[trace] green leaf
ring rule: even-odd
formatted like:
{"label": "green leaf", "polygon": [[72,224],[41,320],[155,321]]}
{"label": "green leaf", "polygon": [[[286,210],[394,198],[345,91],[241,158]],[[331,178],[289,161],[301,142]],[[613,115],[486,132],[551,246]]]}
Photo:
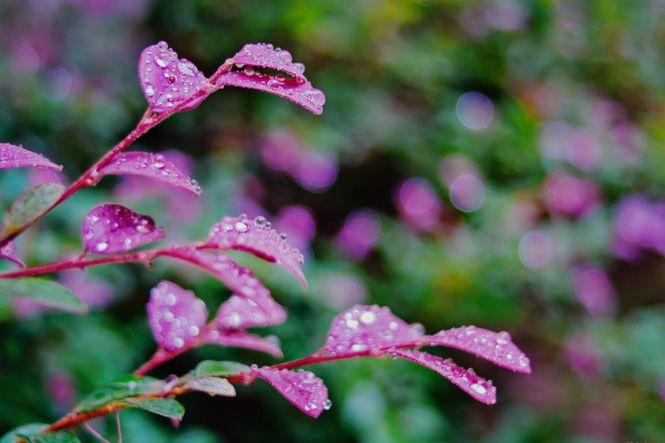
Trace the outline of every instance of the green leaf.
{"label": "green leaf", "polygon": [[47,306],[71,312],[82,313],[87,312],[87,307],[84,302],[77,297],[68,289],[62,285],[54,281],[40,278],[31,278],[7,279],[0,279],[0,297],[8,297],[19,296],[28,298]]}
{"label": "green leaf", "polygon": [[218,377],[208,376],[200,377],[193,378],[186,382],[185,386],[193,390],[207,393],[211,395],[216,395],[234,397],[236,394],[234,387],[227,379]]}
{"label": "green leaf", "polygon": [[80,443],[80,439],[76,435],[74,432],[68,431],[63,432],[51,433],[40,435],[32,435],[18,434],[15,436],[19,437],[28,443]]}
{"label": "green leaf", "polygon": [[0,439],[0,443],[15,443],[17,435],[29,436],[37,434],[49,426],[47,425],[49,424],[33,423],[31,424],[27,424],[16,428],[7,433]]}
{"label": "green leaf", "polygon": [[79,412],[87,412],[96,409],[116,400],[122,400],[129,397],[133,397],[144,394],[149,394],[157,392],[162,389],[164,383],[157,379],[150,377],[140,377],[131,375],[116,380],[104,386],[99,388],[79,403],[76,409]]}
{"label": "green leaf", "polygon": [[218,377],[228,377],[241,374],[242,373],[251,371],[248,366],[236,362],[228,361],[220,361],[206,360],[198,364],[194,370],[187,374],[188,377],[217,376]]}
{"label": "green leaf", "polygon": [[12,203],[0,222],[0,241],[5,240],[25,227],[30,225],[40,218],[60,197],[64,193],[65,189],[64,185],[53,183],[47,183],[32,188],[21,195]]}
{"label": "green leaf", "polygon": [[146,399],[137,398],[133,399],[129,399],[123,400],[132,406],[142,409],[155,414],[174,419],[181,420],[185,412],[184,406],[177,401],[171,398],[158,398]]}

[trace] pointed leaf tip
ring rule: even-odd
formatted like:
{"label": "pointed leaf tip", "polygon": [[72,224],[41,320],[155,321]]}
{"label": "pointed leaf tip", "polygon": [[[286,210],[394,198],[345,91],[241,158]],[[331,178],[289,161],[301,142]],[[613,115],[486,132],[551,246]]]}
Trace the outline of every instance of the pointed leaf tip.
{"label": "pointed leaf tip", "polygon": [[431,345],[439,345],[458,349],[470,353],[487,360],[495,364],[520,373],[531,373],[530,360],[517,346],[512,343],[510,334],[504,331],[498,333],[473,326],[468,326],[441,331],[432,336],[428,337]]}
{"label": "pointed leaf tip", "polygon": [[34,152],[27,150],[20,146],[13,145],[8,143],[0,143],[0,169],[5,169],[27,167],[35,167],[49,169],[58,171],[62,170],[62,166],[52,162],[43,156]]}
{"label": "pointed leaf tip", "polygon": [[447,379],[477,400],[486,404],[492,404],[496,403],[496,387],[490,382],[476,375],[473,371],[462,368],[449,359],[443,359],[437,356],[423,352],[412,350],[395,350],[390,353],[395,357],[399,357],[424,366],[435,371]]}
{"label": "pointed leaf tip", "polygon": [[[185,59],[179,59],[178,54],[163,41],[143,49],[139,59],[139,78],[143,92],[152,110],[158,113],[172,110],[190,98],[207,82],[206,78],[193,63]],[[206,97],[205,95],[196,99],[181,109],[183,111],[191,110],[200,104]]]}
{"label": "pointed leaf tip", "polygon": [[314,418],[318,418],[323,411],[329,409],[331,405],[328,395],[328,391],[322,380],[313,373],[309,371],[292,371],[285,369],[281,370],[269,367],[264,367],[258,368],[254,366],[252,370],[255,375],[271,384],[277,391],[296,407],[306,414]]}
{"label": "pointed leaf tip", "polygon": [[90,211],[83,222],[82,229],[82,240],[85,251],[100,254],[109,254],[128,251],[163,238],[167,235],[161,226],[156,225],[152,217],[140,214],[120,205],[112,204],[102,204]]}
{"label": "pointed leaf tip", "polygon": [[26,267],[21,259],[17,256],[16,251],[15,245],[12,241],[8,241],[3,245],[0,244],[0,259],[3,259],[12,262],[22,268]]}
{"label": "pointed leaf tip", "polygon": [[286,235],[281,234],[271,227],[271,223],[267,221],[265,217],[259,216],[251,220],[244,214],[238,217],[225,217],[211,228],[208,240],[208,244],[223,250],[232,249],[246,251],[266,260],[280,264],[297,278],[303,287],[307,288],[307,282],[300,267],[304,262],[304,256],[298,249],[288,243]]}
{"label": "pointed leaf tip", "polygon": [[12,203],[0,222],[0,244],[4,244],[6,239],[11,238],[24,229],[34,223],[39,219],[55,204],[65,191],[64,185],[53,183],[47,183],[33,187],[22,194]]}
{"label": "pointed leaf tip", "polygon": [[205,343],[214,344],[222,346],[247,349],[265,353],[277,358],[283,358],[283,354],[280,347],[279,342],[276,338],[270,337],[265,338],[242,330],[216,329],[211,329],[206,332],[204,339]]}
{"label": "pointed leaf tip", "polygon": [[424,340],[424,337],[417,328],[408,324],[396,316],[387,307],[357,305],[338,315],[332,322],[324,348],[327,353],[339,355],[375,351],[380,352],[393,347],[416,345]]}
{"label": "pointed leaf tip", "polygon": [[148,321],[155,339],[159,346],[169,351],[183,348],[189,344],[199,340],[199,335],[203,333],[208,315],[205,303],[196,297],[192,291],[188,291],[171,282],[162,281],[150,291],[150,299],[146,307],[148,315]]}
{"label": "pointed leaf tip", "polygon": [[189,177],[184,173],[173,163],[168,160],[164,155],[145,152],[125,152],[120,154],[110,163],[101,168],[99,172],[102,175],[126,175],[139,176],[153,179],[165,184],[188,191],[198,196],[203,191],[195,180]]}

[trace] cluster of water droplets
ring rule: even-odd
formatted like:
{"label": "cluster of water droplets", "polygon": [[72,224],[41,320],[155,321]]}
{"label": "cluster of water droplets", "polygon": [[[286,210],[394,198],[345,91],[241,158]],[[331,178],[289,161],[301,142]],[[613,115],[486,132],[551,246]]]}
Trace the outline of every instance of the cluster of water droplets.
{"label": "cluster of water droplets", "polygon": [[106,254],[127,251],[159,239],[165,236],[163,229],[155,223],[151,217],[137,213],[128,208],[113,204],[105,204],[95,207],[86,217],[82,226],[82,238],[85,250],[92,253]]}
{"label": "cluster of water droplets", "polygon": [[475,354],[496,364],[519,372],[530,372],[530,362],[528,357],[512,343],[510,333],[503,331],[498,333],[473,326],[467,326],[438,332],[438,333],[430,337],[431,344],[451,347]]}
{"label": "cluster of water droplets", "polygon": [[353,354],[367,351],[381,353],[386,349],[399,346],[414,345],[423,341],[421,325],[410,325],[391,313],[387,307],[371,306],[356,306],[340,314],[333,320],[324,348],[328,354],[335,355]]}
{"label": "cluster of water droplets", "polygon": [[[185,59],[179,59],[177,54],[163,41],[144,49],[139,62],[139,75],[145,96],[155,112],[170,110],[197,92],[207,79],[192,62]],[[194,103],[189,104],[184,110],[191,109],[200,103],[204,97]]]}
{"label": "cluster of water droplets", "polygon": [[41,155],[25,149],[20,146],[13,145],[8,143],[0,143],[0,169],[5,169],[25,167],[38,167],[56,170],[61,170],[62,166],[53,163]]}
{"label": "cluster of water droplets", "polygon": [[156,154],[145,152],[123,152],[116,157],[113,161],[103,167],[99,172],[104,175],[127,175],[140,176],[157,180],[166,184],[189,191],[197,195],[201,194],[202,189],[196,180],[192,179],[178,169],[176,165],[166,159],[163,154]]}
{"label": "cluster of water droplets", "polygon": [[322,380],[313,373],[309,371],[299,370],[294,371],[285,369],[277,369],[269,367],[258,367],[254,364],[251,369],[256,376],[268,382],[283,396],[302,411],[307,414],[315,418],[319,416],[323,411],[331,408],[332,404],[328,396],[328,391]]}
{"label": "cluster of water droplets", "polygon": [[180,349],[197,340],[203,329],[208,316],[208,312],[203,301],[197,298],[193,292],[185,290],[171,282],[163,281],[151,290],[149,303],[146,305],[149,323],[156,341],[163,348],[167,350],[175,350]]}

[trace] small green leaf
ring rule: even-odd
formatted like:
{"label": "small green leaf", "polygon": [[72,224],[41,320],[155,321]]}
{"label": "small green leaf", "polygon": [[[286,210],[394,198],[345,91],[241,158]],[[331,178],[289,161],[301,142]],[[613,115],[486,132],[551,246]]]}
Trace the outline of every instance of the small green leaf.
{"label": "small green leaf", "polygon": [[211,395],[216,395],[233,397],[237,394],[233,386],[227,379],[218,377],[208,376],[200,377],[193,378],[186,382],[185,386],[193,390],[207,393]]}
{"label": "small green leaf", "polygon": [[116,400],[122,400],[128,397],[133,397],[144,394],[150,394],[161,390],[164,383],[157,379],[150,377],[139,377],[131,375],[112,381],[107,385],[99,388],[92,393],[79,404],[76,409],[79,412],[87,412],[96,409]]}
{"label": "small green leaf", "polygon": [[133,399],[129,399],[123,400],[132,406],[142,409],[155,414],[174,419],[181,420],[185,412],[184,406],[177,401],[171,398],[156,398],[148,399],[137,398]]}
{"label": "small green leaf", "polygon": [[30,225],[40,218],[61,196],[65,190],[64,185],[53,183],[46,183],[30,189],[21,195],[12,203],[2,219],[0,223],[0,242],[8,238],[25,227]]}
{"label": "small green leaf", "polygon": [[236,362],[228,361],[220,361],[206,360],[198,364],[194,370],[187,374],[188,377],[217,376],[218,377],[228,377],[241,374],[242,373],[251,371],[248,366]]}
{"label": "small green leaf", "polygon": [[7,279],[0,279],[0,297],[11,297],[16,296],[25,297],[47,306],[71,312],[82,313],[87,312],[87,307],[84,302],[77,297],[68,289],[62,285],[54,281],[40,278],[31,278]]}
{"label": "small green leaf", "polygon": [[76,435],[76,434],[70,431],[66,431],[64,432],[50,433],[41,435],[39,434],[28,435],[22,434],[16,434],[16,436],[22,439],[28,443],[80,443],[80,439]]}
{"label": "small green leaf", "polygon": [[22,435],[24,439],[28,436],[35,435],[42,431],[44,429],[48,427],[48,424],[33,423],[31,424],[26,424],[14,429],[7,433],[0,439],[0,443],[15,443],[17,435]]}

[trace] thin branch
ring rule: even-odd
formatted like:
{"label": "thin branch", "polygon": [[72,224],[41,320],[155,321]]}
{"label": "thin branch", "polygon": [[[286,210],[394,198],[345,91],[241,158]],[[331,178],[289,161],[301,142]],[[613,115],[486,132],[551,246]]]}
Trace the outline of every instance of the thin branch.
{"label": "thin branch", "polygon": [[105,438],[88,423],[84,423],[83,426],[90,434],[98,440],[104,443],[110,443],[110,441]]}
{"label": "thin branch", "polygon": [[120,419],[120,411],[117,411],[115,414],[116,429],[117,435],[117,443],[122,443],[123,441],[122,431],[122,427]]}

